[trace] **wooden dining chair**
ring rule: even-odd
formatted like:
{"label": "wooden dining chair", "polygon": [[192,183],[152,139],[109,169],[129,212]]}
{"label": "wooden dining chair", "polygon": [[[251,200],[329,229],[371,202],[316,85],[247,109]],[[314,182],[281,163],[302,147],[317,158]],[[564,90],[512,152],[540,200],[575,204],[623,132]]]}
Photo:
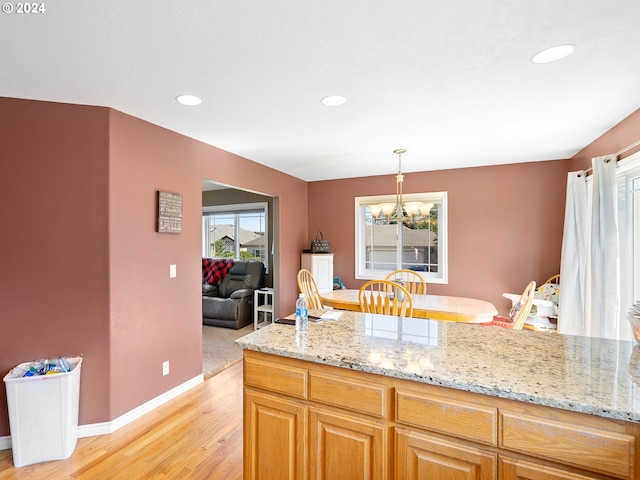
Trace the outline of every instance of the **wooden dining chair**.
{"label": "wooden dining chair", "polygon": [[545,284],[560,284],[560,274],[556,274],[551,277],[544,282],[542,283]]}
{"label": "wooden dining chair", "polygon": [[536,282],[531,280],[520,297],[519,301],[515,303],[511,310],[510,317],[513,321],[513,329],[520,330],[523,328],[525,321],[531,312],[536,286]]}
{"label": "wooden dining chair", "polygon": [[427,290],[427,283],[423,277],[415,271],[406,269],[401,269],[392,272],[384,279],[390,281],[400,280],[404,281],[405,288],[412,294],[426,294]]}
{"label": "wooden dining chair", "polygon": [[359,291],[359,300],[361,311],[365,313],[372,313],[396,316],[409,317],[413,317],[413,302],[411,295],[407,289],[396,283],[385,280],[372,280],[363,284]]}
{"label": "wooden dining chair", "polygon": [[297,282],[300,292],[305,294],[306,299],[309,309],[322,309],[324,308],[317,284],[313,276],[309,270],[301,269],[297,275]]}

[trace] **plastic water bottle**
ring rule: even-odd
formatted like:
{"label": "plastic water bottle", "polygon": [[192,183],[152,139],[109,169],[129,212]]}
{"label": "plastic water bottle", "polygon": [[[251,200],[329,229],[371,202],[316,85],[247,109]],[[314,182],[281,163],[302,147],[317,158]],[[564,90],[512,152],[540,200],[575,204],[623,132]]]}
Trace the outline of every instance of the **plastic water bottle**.
{"label": "plastic water bottle", "polygon": [[308,306],[305,295],[301,292],[296,302],[295,327],[297,332],[304,331],[308,331]]}

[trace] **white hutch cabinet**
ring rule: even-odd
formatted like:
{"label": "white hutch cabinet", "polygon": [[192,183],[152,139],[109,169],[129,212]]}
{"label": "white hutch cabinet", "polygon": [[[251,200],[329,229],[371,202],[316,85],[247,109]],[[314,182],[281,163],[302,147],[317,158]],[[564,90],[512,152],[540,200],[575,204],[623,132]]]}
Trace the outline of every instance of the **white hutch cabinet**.
{"label": "white hutch cabinet", "polygon": [[322,293],[328,292],[333,290],[333,253],[317,254],[303,253],[301,256],[301,268],[308,270],[311,272],[318,286],[319,292]]}

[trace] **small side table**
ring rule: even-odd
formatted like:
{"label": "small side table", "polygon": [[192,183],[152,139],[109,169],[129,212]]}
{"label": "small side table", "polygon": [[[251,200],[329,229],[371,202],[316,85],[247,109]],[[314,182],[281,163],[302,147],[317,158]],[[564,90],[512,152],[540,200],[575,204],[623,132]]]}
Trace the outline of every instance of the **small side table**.
{"label": "small side table", "polygon": [[[265,288],[254,290],[254,330],[255,330],[269,323],[273,323],[274,318],[273,313],[273,301],[274,289],[266,287]],[[264,316],[264,320],[260,322],[260,312],[263,312]]]}

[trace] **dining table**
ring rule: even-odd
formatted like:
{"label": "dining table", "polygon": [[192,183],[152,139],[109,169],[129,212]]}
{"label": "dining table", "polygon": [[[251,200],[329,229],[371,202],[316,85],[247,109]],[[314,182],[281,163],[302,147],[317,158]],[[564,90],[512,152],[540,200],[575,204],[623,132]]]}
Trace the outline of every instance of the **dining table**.
{"label": "dining table", "polygon": [[[413,317],[469,323],[482,323],[491,322],[498,312],[494,305],[487,301],[470,298],[440,295],[420,294],[410,294],[413,301]],[[360,311],[359,294],[359,289],[341,289],[320,293],[324,305],[332,308],[351,311]]]}

